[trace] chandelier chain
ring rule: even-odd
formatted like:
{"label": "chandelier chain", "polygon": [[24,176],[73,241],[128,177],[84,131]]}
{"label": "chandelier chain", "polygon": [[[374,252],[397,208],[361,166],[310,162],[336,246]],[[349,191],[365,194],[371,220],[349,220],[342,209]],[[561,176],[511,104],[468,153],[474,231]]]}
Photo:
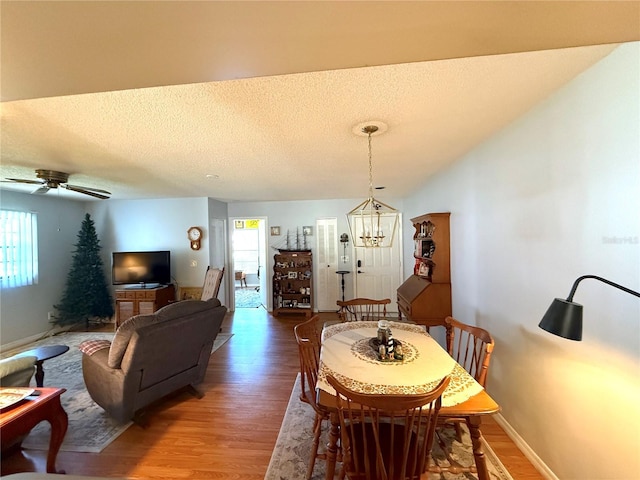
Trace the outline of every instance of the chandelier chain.
{"label": "chandelier chain", "polygon": [[379,131],[379,126],[373,124],[359,124],[358,129],[367,136],[368,144],[369,190],[369,197],[349,212],[347,216],[355,247],[369,248],[392,247],[399,222],[399,212],[392,207],[374,198],[372,140],[372,135]]}
{"label": "chandelier chain", "polygon": [[371,132],[369,132],[368,135],[368,151],[369,173],[369,197],[373,199],[373,190],[372,169],[372,158],[371,137]]}

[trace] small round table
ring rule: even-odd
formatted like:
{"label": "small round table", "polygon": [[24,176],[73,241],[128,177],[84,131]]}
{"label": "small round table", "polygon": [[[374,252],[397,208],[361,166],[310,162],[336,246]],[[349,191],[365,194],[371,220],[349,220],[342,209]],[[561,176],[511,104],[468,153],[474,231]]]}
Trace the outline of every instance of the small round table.
{"label": "small round table", "polygon": [[43,387],[44,375],[43,362],[50,359],[66,353],[69,349],[69,347],[65,345],[53,345],[51,346],[43,346],[30,350],[21,353],[15,356],[35,356],[37,360],[35,361],[36,371],[35,378],[37,387]]}

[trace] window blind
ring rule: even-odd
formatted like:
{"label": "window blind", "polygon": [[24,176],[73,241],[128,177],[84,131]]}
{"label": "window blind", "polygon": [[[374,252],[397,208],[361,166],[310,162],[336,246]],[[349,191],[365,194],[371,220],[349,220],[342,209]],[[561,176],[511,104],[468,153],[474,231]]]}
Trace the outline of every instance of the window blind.
{"label": "window blind", "polygon": [[0,210],[0,287],[7,288],[36,284],[38,283],[37,215],[35,213],[6,210]]}

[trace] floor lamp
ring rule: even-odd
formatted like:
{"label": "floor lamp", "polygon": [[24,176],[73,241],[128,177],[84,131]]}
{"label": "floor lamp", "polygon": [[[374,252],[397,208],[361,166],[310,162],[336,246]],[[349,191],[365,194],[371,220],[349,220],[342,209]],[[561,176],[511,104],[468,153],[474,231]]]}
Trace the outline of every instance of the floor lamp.
{"label": "floor lamp", "polygon": [[632,290],[601,277],[592,275],[586,275],[578,278],[575,281],[569,295],[565,301],[559,298],[554,299],[541,321],[539,327],[553,334],[572,340],[580,341],[582,338],[582,316],[583,306],[572,301],[579,282],[585,279],[595,279],[624,291],[640,298],[640,293]]}

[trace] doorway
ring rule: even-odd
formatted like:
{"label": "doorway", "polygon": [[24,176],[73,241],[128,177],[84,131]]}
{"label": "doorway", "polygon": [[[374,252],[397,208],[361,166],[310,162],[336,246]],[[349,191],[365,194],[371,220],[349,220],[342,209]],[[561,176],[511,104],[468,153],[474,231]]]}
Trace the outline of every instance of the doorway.
{"label": "doorway", "polygon": [[234,309],[249,308],[267,308],[267,286],[265,266],[267,262],[266,251],[266,218],[234,218],[232,222],[231,248],[232,268],[231,277],[234,287]]}

